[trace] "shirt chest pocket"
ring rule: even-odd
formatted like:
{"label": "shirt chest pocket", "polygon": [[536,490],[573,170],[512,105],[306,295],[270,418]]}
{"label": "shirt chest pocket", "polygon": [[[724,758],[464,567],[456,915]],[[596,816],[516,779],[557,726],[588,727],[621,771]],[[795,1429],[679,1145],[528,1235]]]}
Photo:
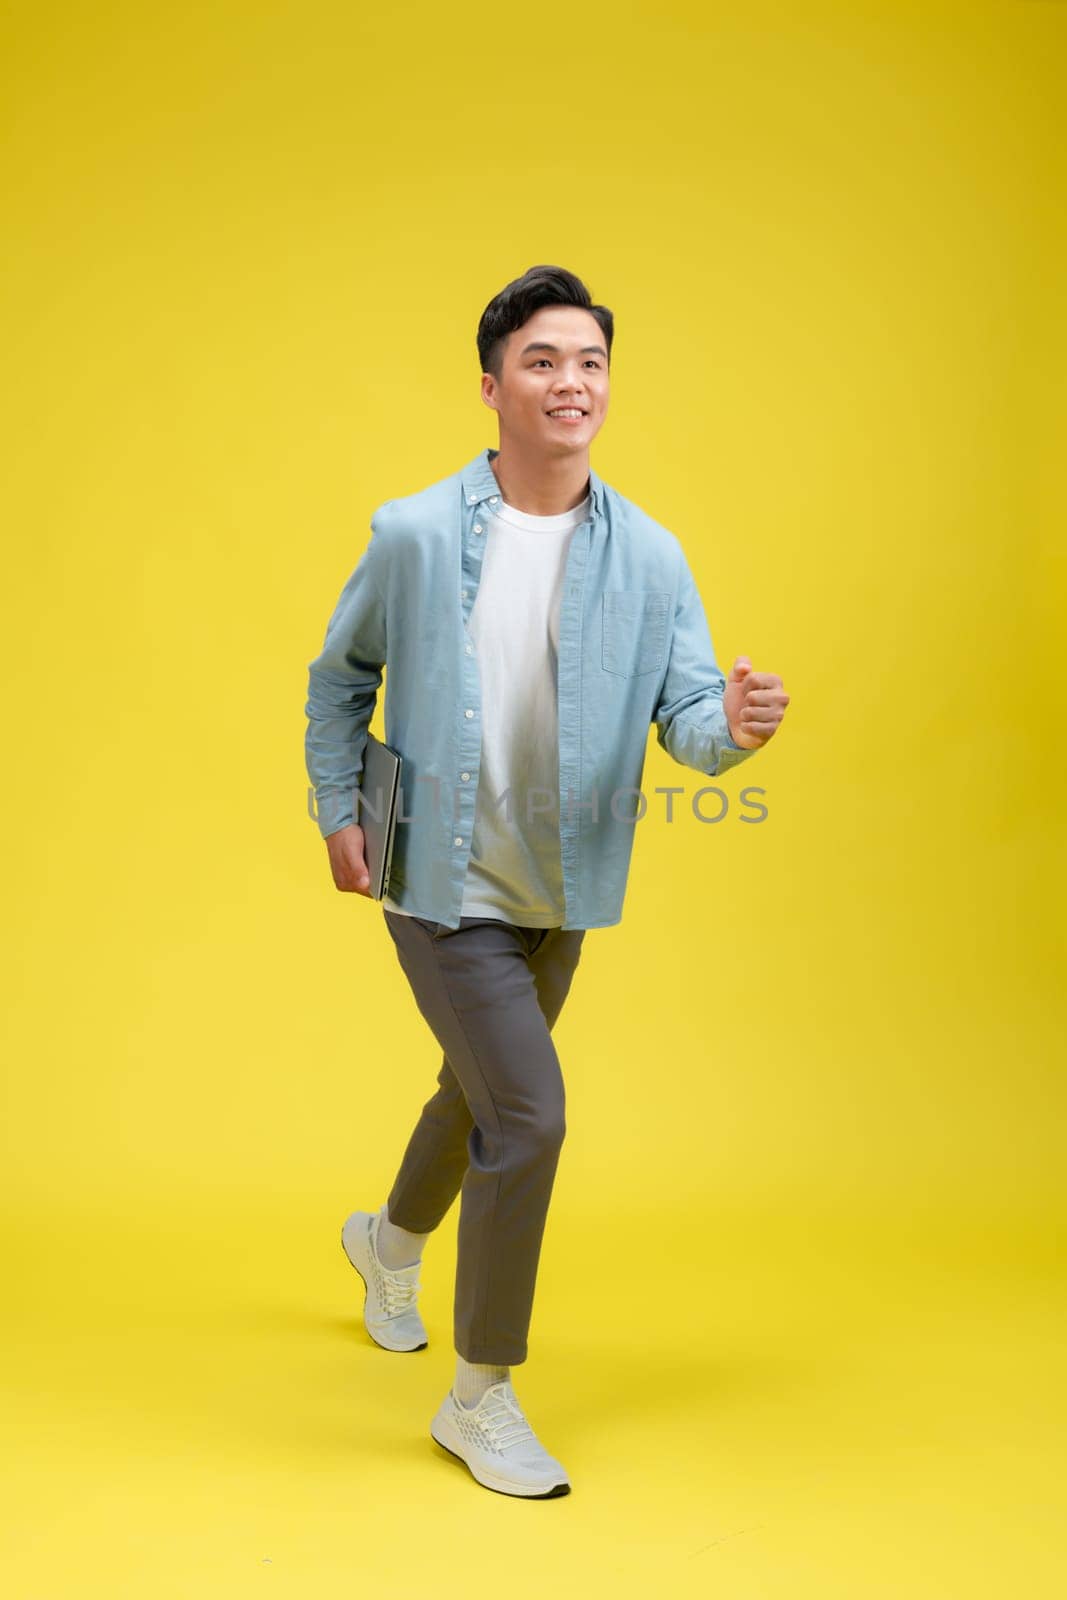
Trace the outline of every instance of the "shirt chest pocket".
{"label": "shirt chest pocket", "polygon": [[666,591],[638,590],[605,590],[603,598],[602,664],[605,671],[623,676],[632,676],[657,670],[663,665],[668,635],[670,593]]}

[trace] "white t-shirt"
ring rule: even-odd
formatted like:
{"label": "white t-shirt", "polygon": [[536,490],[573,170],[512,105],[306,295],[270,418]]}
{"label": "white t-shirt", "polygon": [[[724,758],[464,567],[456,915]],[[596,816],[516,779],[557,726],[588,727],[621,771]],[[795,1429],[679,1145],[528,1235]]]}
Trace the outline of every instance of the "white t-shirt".
{"label": "white t-shirt", "polygon": [[[531,927],[559,926],[566,918],[560,847],[557,670],[559,612],[565,566],[573,531],[589,518],[590,497],[557,516],[536,516],[503,503],[488,515],[481,577],[467,631],[477,650],[482,696],[482,742],[474,827],[460,914],[492,917]],[[386,896],[382,904],[401,915],[405,911]]]}

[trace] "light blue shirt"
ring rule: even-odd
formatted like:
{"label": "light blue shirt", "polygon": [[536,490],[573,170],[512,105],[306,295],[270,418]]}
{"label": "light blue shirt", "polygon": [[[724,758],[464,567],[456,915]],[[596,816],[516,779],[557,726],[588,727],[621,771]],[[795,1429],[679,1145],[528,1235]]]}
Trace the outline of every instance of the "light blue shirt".
{"label": "light blue shirt", "polygon": [[[402,796],[387,893],[405,912],[458,928],[475,814],[481,746],[479,659],[468,625],[479,585],[488,511],[502,501],[489,447],[459,471],[418,492],[381,504],[371,518],[371,537],[329,620],[321,653],[309,664],[305,757],[323,837],[357,820],[366,735],[385,672],[385,742],[402,756]],[[649,726],[655,722],[658,742],[678,764],[716,778],[757,752],[732,741],[722,704],[725,678],[716,661],[703,605],[679,540],[589,469],[590,516],[571,536],[560,601],[558,649],[559,834],[566,913],[563,928],[607,927],[620,922],[636,823],[650,800],[640,792]],[[381,798],[368,794],[366,803],[377,810]]]}

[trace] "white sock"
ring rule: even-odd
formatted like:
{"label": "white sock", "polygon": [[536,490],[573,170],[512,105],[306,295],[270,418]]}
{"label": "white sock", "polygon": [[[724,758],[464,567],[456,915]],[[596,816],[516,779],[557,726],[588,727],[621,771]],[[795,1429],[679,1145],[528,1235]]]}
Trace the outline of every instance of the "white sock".
{"label": "white sock", "polygon": [[510,1368],[506,1365],[480,1364],[467,1363],[457,1352],[456,1374],[453,1387],[457,1400],[466,1408],[474,1408],[490,1385],[510,1376]]}
{"label": "white sock", "polygon": [[410,1232],[391,1222],[388,1217],[387,1207],[381,1207],[377,1232],[377,1253],[382,1265],[388,1270],[395,1270],[413,1263],[420,1259],[425,1242],[431,1235]]}

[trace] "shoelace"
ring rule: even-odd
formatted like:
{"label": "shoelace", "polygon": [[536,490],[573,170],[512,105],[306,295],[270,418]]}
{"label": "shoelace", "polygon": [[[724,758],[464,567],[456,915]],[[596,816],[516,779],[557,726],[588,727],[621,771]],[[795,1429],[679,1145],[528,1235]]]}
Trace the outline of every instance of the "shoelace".
{"label": "shoelace", "polygon": [[496,1395],[484,1403],[477,1413],[479,1423],[488,1434],[493,1448],[500,1449],[514,1444],[521,1440],[534,1437],[534,1432],[516,1402],[503,1395]]}
{"label": "shoelace", "polygon": [[411,1307],[420,1287],[420,1279],[416,1278],[408,1281],[398,1279],[383,1267],[380,1272],[379,1282],[381,1295],[387,1315],[394,1316]]}

